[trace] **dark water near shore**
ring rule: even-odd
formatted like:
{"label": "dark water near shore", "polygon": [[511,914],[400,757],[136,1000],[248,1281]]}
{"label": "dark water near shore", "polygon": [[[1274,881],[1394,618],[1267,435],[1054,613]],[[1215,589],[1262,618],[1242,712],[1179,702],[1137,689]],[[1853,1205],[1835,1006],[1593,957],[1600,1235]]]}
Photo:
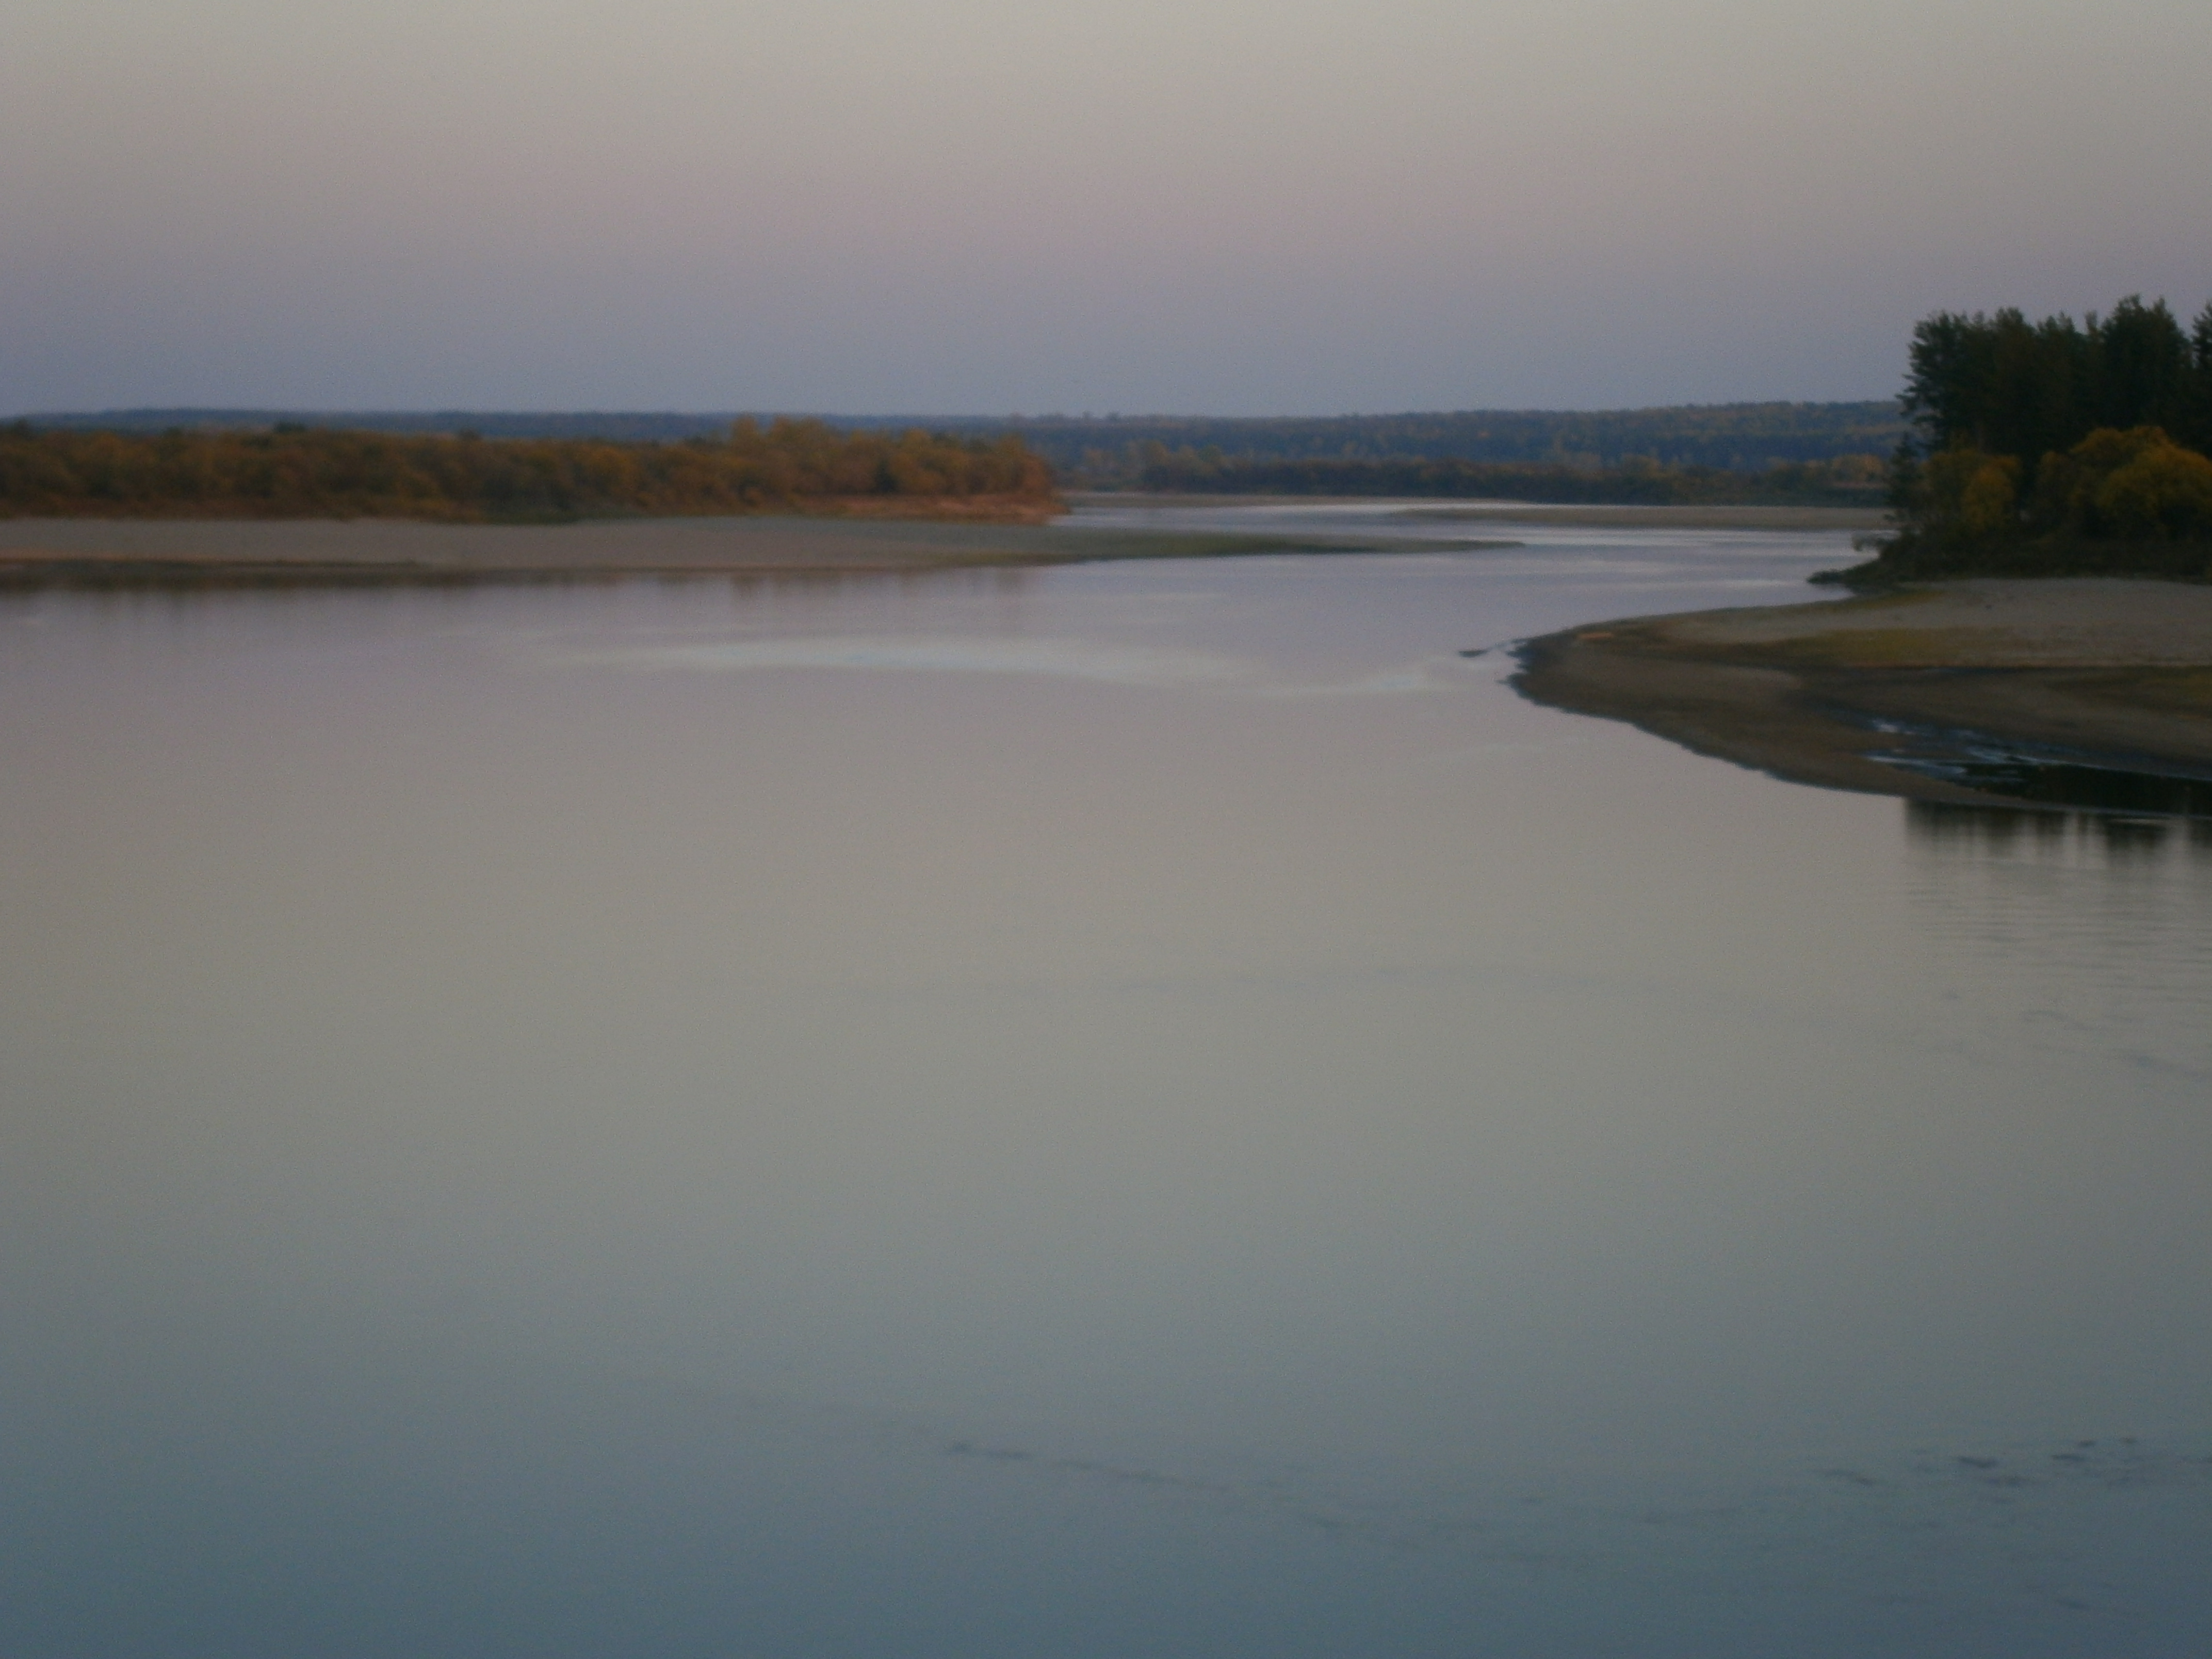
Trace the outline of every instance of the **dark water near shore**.
{"label": "dark water near shore", "polygon": [[1609,615],[1790,599],[1849,552],[1841,536],[1539,528],[1522,550],[1452,550],[1425,554],[1112,565],[910,579],[418,593],[27,598],[0,607],[0,1653],[33,1656],[2169,1656],[2211,1647],[2212,842],[2162,819],[1924,809],[1790,786],[1515,698],[1486,646]]}
{"label": "dark water near shore", "polygon": [[[1878,757],[1901,766],[1996,796],[2047,806],[2094,810],[2104,823],[2182,817],[2197,820],[2199,836],[2212,829],[2212,777],[2133,769],[2060,757],[2060,752],[2033,751],[1970,738],[1948,744],[1953,752],[1940,758]],[[2178,826],[2166,825],[2156,830],[2161,838]]]}

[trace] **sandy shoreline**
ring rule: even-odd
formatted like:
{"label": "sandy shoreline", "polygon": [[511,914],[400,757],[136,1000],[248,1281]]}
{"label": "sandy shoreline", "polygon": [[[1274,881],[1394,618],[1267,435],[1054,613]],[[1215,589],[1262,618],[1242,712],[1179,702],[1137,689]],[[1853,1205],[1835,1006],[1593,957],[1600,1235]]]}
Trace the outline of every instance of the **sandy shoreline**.
{"label": "sandy shoreline", "polygon": [[[1871,599],[1596,623],[1526,643],[1515,686],[1538,703],[1626,721],[1698,751],[1803,782],[1939,802],[2020,805],[2021,800],[1946,775],[1943,762],[1991,741],[2064,763],[2212,780],[2212,587],[2139,580],[1988,580],[1945,584]],[[1913,758],[1922,770],[1876,757]]]}

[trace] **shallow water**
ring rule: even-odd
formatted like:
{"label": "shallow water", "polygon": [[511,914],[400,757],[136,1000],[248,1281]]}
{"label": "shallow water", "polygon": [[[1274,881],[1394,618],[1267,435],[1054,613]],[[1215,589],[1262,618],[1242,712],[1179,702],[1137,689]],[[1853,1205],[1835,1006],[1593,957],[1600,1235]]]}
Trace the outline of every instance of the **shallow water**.
{"label": "shallow water", "polygon": [[[1129,564],[910,579],[429,593],[25,599],[0,608],[0,1652],[40,1655],[2169,1655],[2206,1647],[2212,1341],[2212,842],[2185,823],[1930,809],[1793,787],[1515,698],[1486,646],[1607,615],[1788,599],[1849,552],[1841,537],[1534,527],[1519,550],[1453,550],[1425,554]],[[1244,508],[1204,526],[1358,527],[1370,515]]]}

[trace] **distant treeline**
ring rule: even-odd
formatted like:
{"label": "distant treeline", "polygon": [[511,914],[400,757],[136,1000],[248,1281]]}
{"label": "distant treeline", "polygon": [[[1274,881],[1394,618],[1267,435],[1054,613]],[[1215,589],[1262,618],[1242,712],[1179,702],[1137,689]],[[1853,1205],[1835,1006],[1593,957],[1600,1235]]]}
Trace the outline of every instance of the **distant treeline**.
{"label": "distant treeline", "polygon": [[1872,453],[1831,460],[1777,464],[1756,473],[1705,466],[1667,466],[1641,457],[1607,468],[1530,462],[1491,462],[1461,459],[1274,459],[1224,456],[1216,450],[1169,449],[1155,442],[1140,454],[1136,482],[1153,490],[1331,495],[1433,496],[1568,503],[1879,505],[1884,491],[1884,464]]}
{"label": "distant treeline", "polygon": [[839,431],[817,420],[738,420],[722,435],[665,442],[410,435],[282,425],[266,431],[179,429],[143,434],[95,430],[41,430],[23,421],[0,428],[0,516],[392,517],[465,520],[731,514],[849,502],[890,507],[994,501],[1042,509],[1054,500],[1051,468],[1018,439]]}
{"label": "distant treeline", "polygon": [[1775,403],[1593,411],[1512,410],[1285,419],[1127,417],[1030,419],[1011,426],[1070,479],[1103,487],[1142,485],[1159,449],[1218,453],[1231,461],[1382,463],[1457,461],[1553,468],[1581,475],[1643,462],[1662,468],[1757,473],[1773,466],[1890,453],[1905,429],[1895,402],[1814,404]]}
{"label": "distant treeline", "polygon": [[[1242,418],[1195,416],[822,416],[837,430],[895,431],[918,426],[967,438],[1017,435],[1070,483],[1106,489],[1139,487],[1154,446],[1252,461],[1359,461],[1455,460],[1555,467],[1584,474],[1641,459],[1662,467],[1759,473],[1771,466],[1889,453],[1906,431],[1895,402],[1771,403],[1594,411],[1491,410],[1324,417]],[[40,428],[127,431],[268,429],[276,425],[428,434],[475,430],[486,438],[599,438],[671,442],[725,433],[735,415],[615,412],[558,414],[447,410],[338,413],[182,408],[31,416]]]}
{"label": "distant treeline", "polygon": [[1899,529],[1874,562],[1842,574],[1857,581],[1980,574],[2134,574],[2212,580],[2212,305],[2185,331],[2166,304],[2130,297],[2101,319],[2093,313],[2079,325],[2063,314],[2032,322],[2016,308],[1986,315],[1936,313],[1915,328],[1904,404],[1911,428],[1893,458],[1890,495]]}

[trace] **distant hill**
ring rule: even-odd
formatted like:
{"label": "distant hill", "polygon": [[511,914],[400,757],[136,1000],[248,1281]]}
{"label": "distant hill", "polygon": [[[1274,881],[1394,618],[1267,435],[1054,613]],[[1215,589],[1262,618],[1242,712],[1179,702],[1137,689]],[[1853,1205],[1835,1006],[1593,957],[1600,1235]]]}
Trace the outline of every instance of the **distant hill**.
{"label": "distant hill", "polygon": [[[1012,433],[1052,464],[1065,483],[1098,487],[1138,484],[1164,455],[1189,455],[1218,470],[1221,463],[1461,461],[1595,471],[1644,460],[1667,469],[1698,468],[1754,474],[1778,465],[1891,453],[1907,428],[1894,400],[1840,403],[1760,403],[1591,411],[1492,410],[1322,417],[827,416],[827,424],[848,430],[924,429],[978,438]],[[272,429],[281,425],[414,434],[475,433],[487,438],[673,441],[724,434],[739,412],[325,411],[170,408],[26,416],[34,428],[122,431]]]}

